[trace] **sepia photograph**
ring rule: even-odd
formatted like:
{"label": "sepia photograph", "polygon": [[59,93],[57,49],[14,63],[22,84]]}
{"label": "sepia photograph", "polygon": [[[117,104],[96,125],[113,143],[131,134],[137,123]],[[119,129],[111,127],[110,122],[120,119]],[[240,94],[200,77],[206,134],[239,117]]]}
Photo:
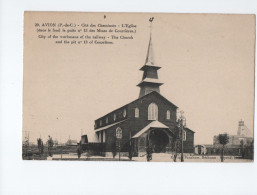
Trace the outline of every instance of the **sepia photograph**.
{"label": "sepia photograph", "polygon": [[257,0],[212,1],[200,0],[127,1],[109,0],[105,1],[69,0],[34,0],[0,0],[0,195],[75,195],[79,194],[98,195],[168,195],[172,194],[179,195],[257,195],[256,185],[257,177],[255,131],[256,120],[255,89],[256,24]]}
{"label": "sepia photograph", "polygon": [[164,13],[104,13],[76,12],[42,12],[26,11],[24,17],[23,97],[22,160],[87,161],[176,162],[254,162],[254,84],[255,42],[255,14],[186,14]]}

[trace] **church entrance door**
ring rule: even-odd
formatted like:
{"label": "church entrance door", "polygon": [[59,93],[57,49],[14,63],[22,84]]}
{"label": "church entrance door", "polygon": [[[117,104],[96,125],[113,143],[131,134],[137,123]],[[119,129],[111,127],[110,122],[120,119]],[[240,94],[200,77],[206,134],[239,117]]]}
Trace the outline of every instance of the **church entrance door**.
{"label": "church entrance door", "polygon": [[151,130],[149,134],[149,142],[152,148],[154,153],[164,153],[166,152],[166,148],[169,143],[169,137],[165,131],[161,129],[154,129],[156,130]]}

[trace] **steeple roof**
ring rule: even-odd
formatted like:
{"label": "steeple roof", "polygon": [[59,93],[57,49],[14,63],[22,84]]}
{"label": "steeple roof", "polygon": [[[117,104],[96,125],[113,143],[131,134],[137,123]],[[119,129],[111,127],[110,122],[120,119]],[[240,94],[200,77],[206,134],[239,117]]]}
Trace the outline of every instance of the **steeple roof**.
{"label": "steeple roof", "polygon": [[155,65],[154,54],[152,40],[152,24],[153,18],[150,18],[150,36],[147,52],[145,63],[144,66],[139,70],[145,71],[145,69],[150,68],[156,69],[157,70],[161,68],[162,67],[158,66]]}
{"label": "steeple roof", "polygon": [[141,97],[153,91],[160,93],[160,87],[163,83],[159,81],[158,76],[158,72],[157,72],[161,67],[155,65],[153,48],[152,41],[152,22],[154,18],[152,17],[149,19],[150,23],[150,37],[147,52],[145,63],[144,65],[140,70],[144,71],[143,75],[142,80],[137,86],[141,87],[140,88],[140,92],[139,97]]}
{"label": "steeple roof", "polygon": [[159,79],[150,78],[146,78],[142,80],[137,86],[141,86],[145,83],[154,83],[159,85],[159,86],[163,84],[163,83],[159,81]]}
{"label": "steeple roof", "polygon": [[154,55],[153,51],[152,42],[151,34],[150,33],[150,38],[148,46],[147,54],[146,58],[145,65],[148,65],[153,66],[155,64],[154,61]]}

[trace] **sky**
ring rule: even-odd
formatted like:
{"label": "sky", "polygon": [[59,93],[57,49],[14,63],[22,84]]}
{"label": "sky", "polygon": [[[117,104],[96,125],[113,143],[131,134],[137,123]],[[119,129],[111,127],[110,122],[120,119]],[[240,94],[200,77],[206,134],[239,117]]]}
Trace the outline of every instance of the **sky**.
{"label": "sky", "polygon": [[[68,138],[80,140],[80,134],[89,134],[89,141],[93,139],[94,131],[94,120],[138,98],[139,94],[139,89],[136,85],[141,81],[143,72],[138,70],[144,65],[149,38],[149,18],[154,17],[152,32],[152,41],[156,65],[162,67],[158,72],[160,80],[165,84],[160,87],[161,94],[184,111],[187,122],[187,126],[195,132],[195,144],[212,144],[213,136],[222,133],[236,134],[239,119],[243,119],[247,127],[253,132],[254,92],[254,53],[255,19],[254,15],[190,14],[165,14],[149,13],[145,14],[125,13],[58,13],[25,13],[24,35],[23,118],[23,139],[26,132],[30,131],[30,140],[35,143],[37,138],[41,136],[45,142],[48,135],[62,142],[66,142]],[[133,24],[137,26],[133,39],[121,40],[116,40],[113,45],[74,45],[54,44],[53,40],[39,39],[34,26],[35,22],[55,22],[107,24]],[[102,19],[105,14],[107,19]]]}

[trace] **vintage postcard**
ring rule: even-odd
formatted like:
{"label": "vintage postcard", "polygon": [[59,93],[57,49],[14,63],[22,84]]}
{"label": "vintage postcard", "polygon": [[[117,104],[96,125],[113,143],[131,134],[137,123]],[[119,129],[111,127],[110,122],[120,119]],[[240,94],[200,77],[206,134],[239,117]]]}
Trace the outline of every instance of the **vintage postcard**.
{"label": "vintage postcard", "polygon": [[152,13],[94,13],[72,12],[24,12],[23,110],[22,159],[27,160],[69,160],[92,161],[132,161],[155,162],[254,162],[254,82],[255,58],[255,15],[245,14],[194,14]]}

